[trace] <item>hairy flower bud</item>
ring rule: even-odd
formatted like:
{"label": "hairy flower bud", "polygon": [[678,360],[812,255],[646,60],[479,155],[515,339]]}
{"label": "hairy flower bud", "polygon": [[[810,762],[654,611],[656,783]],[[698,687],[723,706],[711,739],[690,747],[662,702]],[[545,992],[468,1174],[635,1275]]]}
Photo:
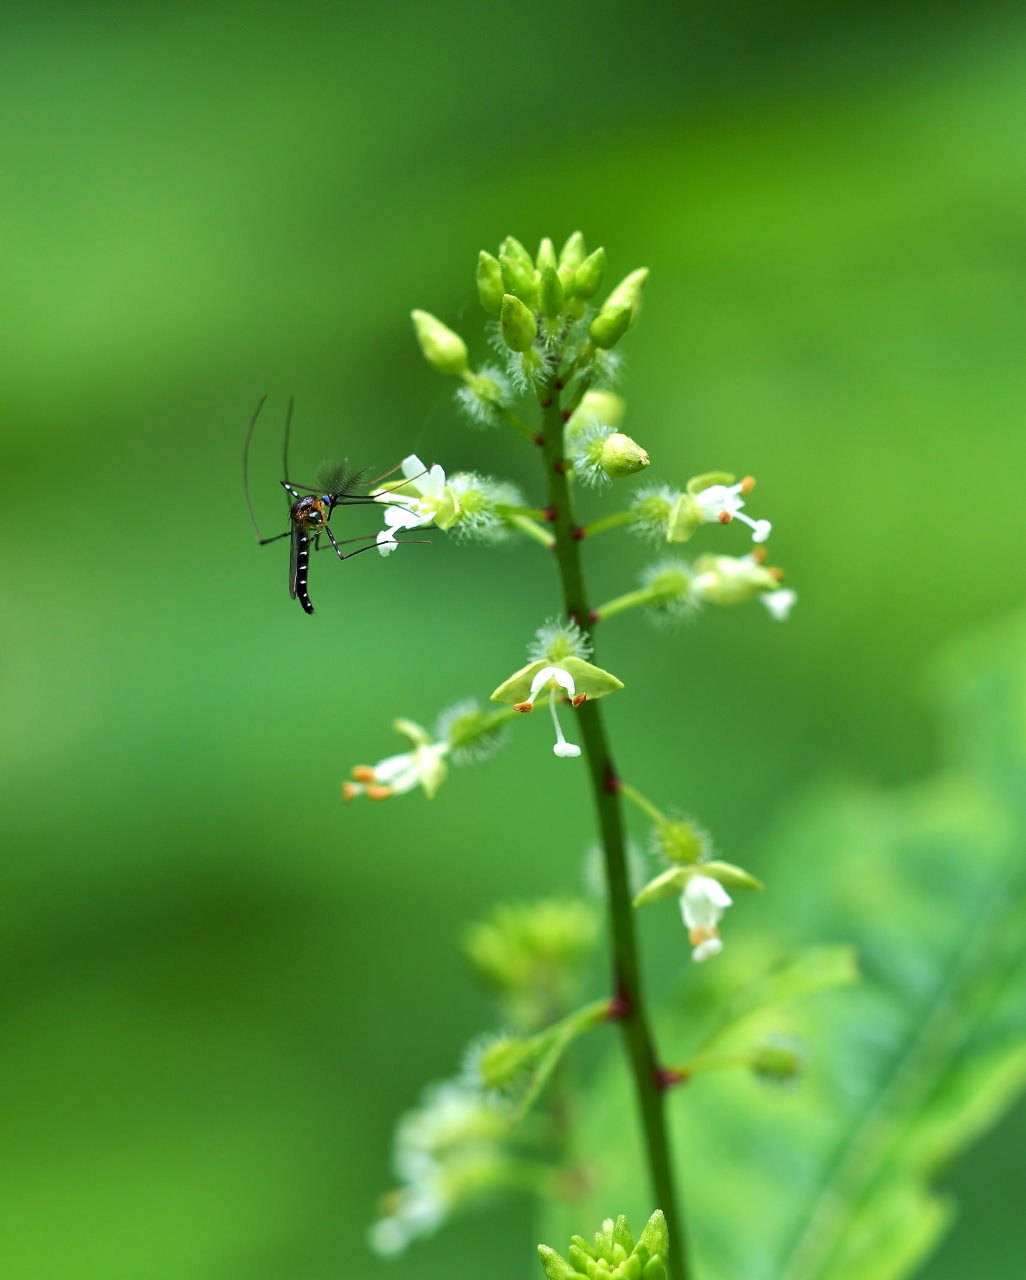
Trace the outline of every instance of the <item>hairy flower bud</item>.
{"label": "hairy flower bud", "polygon": [[501,309],[502,298],[505,291],[500,263],[497,258],[482,249],[479,255],[476,277],[478,291],[481,304],[485,311],[491,315],[498,316]]}
{"label": "hairy flower bud", "polygon": [[615,346],[627,331],[632,322],[632,310],[630,304],[618,304],[611,307],[607,305],[591,323],[589,333],[592,341],[598,348],[609,349]]}
{"label": "hairy flower bud", "polygon": [[604,311],[623,305],[629,306],[631,310],[631,324],[636,320],[640,308],[641,296],[649,274],[648,268],[639,268],[632,272],[621,281],[605,300],[602,307]]}
{"label": "hairy flower bud", "polygon": [[417,338],[425,358],[439,373],[461,376],[468,368],[468,355],[466,345],[461,337],[428,312],[414,309],[411,313]]}
{"label": "hairy flower bud", "polygon": [[500,254],[499,260],[504,288],[507,293],[514,295],[533,306],[538,299],[538,278],[533,265],[528,265],[518,258]]}
{"label": "hairy flower bud", "polygon": [[650,459],[648,453],[630,437],[620,432],[615,432],[606,438],[602,445],[600,465],[605,474],[611,478],[623,478],[634,474],[650,465]]}
{"label": "hairy flower bud", "polygon": [[510,292],[503,296],[500,323],[503,340],[510,349],[516,352],[526,352],[532,345],[537,333],[537,325],[533,314],[522,301]]}
{"label": "hairy flower bud", "polygon": [[536,269],[541,273],[548,269],[555,271],[558,267],[558,259],[551,239],[546,237],[541,240],[535,262]]}
{"label": "hairy flower bud", "polygon": [[561,314],[565,302],[563,286],[557,273],[553,267],[545,267],[541,273],[540,302],[542,313],[550,319],[555,319]]}
{"label": "hairy flower bud", "polygon": [[604,248],[600,247],[581,262],[574,272],[572,292],[574,296],[586,300],[591,298],[600,288],[606,265],[606,254]]}
{"label": "hairy flower bud", "polygon": [[575,231],[568,238],[561,251],[559,259],[559,266],[569,268],[574,271],[584,261],[586,254],[585,242],[583,235],[580,231]]}

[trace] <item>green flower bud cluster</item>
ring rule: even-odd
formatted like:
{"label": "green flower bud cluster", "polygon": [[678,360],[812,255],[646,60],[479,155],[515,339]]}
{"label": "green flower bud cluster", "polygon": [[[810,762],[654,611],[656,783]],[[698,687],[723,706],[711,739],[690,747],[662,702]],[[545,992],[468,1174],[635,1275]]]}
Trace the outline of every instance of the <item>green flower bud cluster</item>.
{"label": "green flower bud cluster", "polygon": [[573,1236],[565,1258],[548,1245],[539,1245],[538,1249],[546,1280],[666,1280],[666,1260],[670,1244],[663,1212],[658,1209],[650,1218],[638,1240],[634,1240],[626,1218],[622,1215],[615,1220],[607,1219],[591,1243],[581,1236]]}
{"label": "green flower bud cluster", "polygon": [[574,1000],[581,973],[598,940],[599,922],[593,906],[581,899],[571,899],[500,905],[484,920],[469,927],[463,941],[464,952],[476,973],[499,997],[505,1017],[512,1027],[533,1033],[569,1008]]}

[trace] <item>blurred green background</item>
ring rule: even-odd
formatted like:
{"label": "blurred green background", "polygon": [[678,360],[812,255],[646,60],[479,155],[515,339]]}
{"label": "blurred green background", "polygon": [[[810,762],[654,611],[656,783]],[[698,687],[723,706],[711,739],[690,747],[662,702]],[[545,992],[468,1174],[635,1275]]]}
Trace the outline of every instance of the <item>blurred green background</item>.
{"label": "blurred green background", "polygon": [[[4,1132],[5,1276],[164,1280],[328,1280],[341,1274],[449,1276],[498,1240],[487,1274],[502,1280],[532,1273],[529,1208],[457,1225],[392,1265],[364,1253],[363,1231],[388,1184],[391,1124],[428,1080],[451,1074],[463,1043],[490,1018],[456,951],[460,927],[498,899],[574,889],[589,840],[582,773],[553,763],[544,725],[529,721],[488,769],[456,774],[437,798],[341,808],[337,787],[347,768],[393,752],[392,715],[428,720],[455,698],[489,692],[557,602],[551,568],[531,545],[496,553],[447,545],[312,566],[313,619],[287,598],[285,546],[256,550],[242,500],[239,453],[245,424],[260,393],[273,394],[253,449],[254,490],[262,521],[278,530],[280,427],[287,395],[296,394],[295,478],[329,455],[384,469],[405,454],[512,476],[537,497],[536,461],[514,436],[468,431],[413,344],[407,311],[425,306],[472,336],[480,327],[472,274],[478,248],[581,230],[609,251],[613,279],[642,263],[653,271],[641,323],[628,339],[628,429],[651,450],[655,480],[724,467],[760,477],[751,510],[774,519],[773,553],[802,597],[786,627],[755,611],[711,611],[684,633],[654,632],[632,616],[610,629],[601,657],[631,688],[608,708],[622,769],[649,793],[708,824],[724,853],[773,881],[759,838],[811,780],[835,774],[895,784],[928,773],[937,761],[937,732],[916,691],[925,658],[946,640],[1021,603],[1026,227],[1026,20],[1020,7],[866,3],[646,5],[430,5],[14,6],[0,41],[3,198],[0,249],[5,638]],[[1021,1223],[1004,1200],[1026,1133],[1022,1108],[948,1179],[964,1214],[928,1274],[943,1280],[984,1264],[994,1279],[1022,1274]],[[609,537],[590,556],[596,599],[625,588],[645,558],[637,544]],[[656,991],[678,977],[687,953],[668,913],[646,923],[647,963]],[[354,533],[376,525],[358,511],[336,521]]]}

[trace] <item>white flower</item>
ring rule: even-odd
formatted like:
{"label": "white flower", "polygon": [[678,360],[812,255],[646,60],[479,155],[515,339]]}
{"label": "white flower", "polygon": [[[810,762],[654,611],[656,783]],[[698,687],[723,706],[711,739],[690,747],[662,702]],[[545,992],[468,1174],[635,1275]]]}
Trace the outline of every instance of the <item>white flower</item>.
{"label": "white flower", "polygon": [[549,691],[549,705],[557,739],[552,749],[555,755],[562,758],[573,758],[581,755],[581,748],[567,741],[563,734],[556,710],[557,688],[563,689],[572,701],[576,695],[576,687],[573,677],[561,667],[550,665],[541,668],[532,680],[528,699],[517,705],[517,710],[532,711],[537,694],[547,686]]}
{"label": "white flower", "polygon": [[389,555],[398,545],[395,535],[398,530],[412,529],[433,523],[446,502],[446,483],[444,470],[437,464],[427,468],[416,455],[409,455],[399,464],[404,480],[400,483],[403,492],[397,492],[394,486],[377,489],[373,495],[377,501],[388,504],[384,513],[385,529],[378,534],[377,544],[381,555]]}
{"label": "white flower", "polygon": [[754,481],[748,476],[736,484],[728,486],[720,484],[713,485],[692,496],[702,521],[728,523],[736,517],[752,528],[752,541],[758,543],[766,542],[773,526],[766,520],[754,520],[742,512],[744,503],[742,495],[747,495],[754,486]]}
{"label": "white flower", "polygon": [[486,1174],[499,1168],[504,1158],[502,1143],[509,1129],[509,1108],[495,1097],[459,1081],[446,1081],[427,1088],[419,1108],[402,1116],[396,1130],[393,1163],[400,1186],[384,1200],[387,1213],[369,1228],[369,1246],[383,1256],[401,1252],[412,1240],[432,1233],[461,1202],[470,1199],[481,1180],[468,1180],[464,1171],[474,1165]]}
{"label": "white flower", "polygon": [[723,945],[718,933],[718,923],[725,910],[733,901],[719,881],[707,876],[695,875],[689,878],[680,900],[684,922],[689,931],[689,938],[693,951],[693,960],[700,963],[720,952]]}
{"label": "white flower", "polygon": [[797,593],[789,588],[780,588],[780,589],[763,594],[759,598],[774,620],[783,621],[788,618],[790,610],[797,601]]}
{"label": "white flower", "polygon": [[385,758],[373,766],[358,766],[352,770],[353,780],[343,782],[343,797],[347,802],[356,796],[364,795],[373,800],[381,800],[408,792],[421,785],[430,798],[443,781],[447,768],[444,758],[450,749],[447,742],[426,742],[416,744],[412,750]]}

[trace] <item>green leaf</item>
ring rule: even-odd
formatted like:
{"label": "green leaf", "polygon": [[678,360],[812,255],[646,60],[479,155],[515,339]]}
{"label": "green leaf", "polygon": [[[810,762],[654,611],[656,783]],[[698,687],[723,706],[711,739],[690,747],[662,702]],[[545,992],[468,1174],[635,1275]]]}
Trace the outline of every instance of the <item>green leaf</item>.
{"label": "green leaf", "polygon": [[787,960],[743,988],[727,1003],[723,1013],[700,1047],[703,1052],[713,1043],[740,1030],[749,1031],[751,1023],[765,1013],[799,1001],[820,991],[854,982],[859,977],[854,950],[845,945],[811,947]]}
{"label": "green leaf", "polygon": [[[822,785],[791,813],[772,849],[772,915],[764,915],[766,934],[731,929],[723,955],[688,978],[686,988],[656,1017],[667,1061],[680,1060],[700,1023],[714,1036],[728,992],[749,980],[749,993],[735,998],[734,1014],[748,1026],[757,1018],[778,1018],[809,1047],[809,1068],[802,1087],[770,1096],[744,1072],[720,1072],[701,1077],[668,1099],[678,1167],[686,1189],[696,1276],[717,1280],[899,1280],[920,1268],[952,1219],[952,1205],[931,1186],[935,1175],[999,1118],[1026,1084],[1026,787],[1026,620],[965,647],[942,663],[933,684],[944,692],[953,764],[932,780],[892,792]],[[647,1182],[636,1152],[609,1148],[617,1119],[632,1103],[627,1075],[618,1061],[594,1076],[575,1157],[589,1162],[598,1179],[592,1200],[574,1204],[573,1219],[612,1203],[634,1217],[646,1211]],[[780,1007],[780,994],[810,994],[819,983],[814,952],[751,984],[774,954],[832,939],[853,943],[864,978],[857,984]],[[820,951],[823,975],[844,976],[845,952]]]}

